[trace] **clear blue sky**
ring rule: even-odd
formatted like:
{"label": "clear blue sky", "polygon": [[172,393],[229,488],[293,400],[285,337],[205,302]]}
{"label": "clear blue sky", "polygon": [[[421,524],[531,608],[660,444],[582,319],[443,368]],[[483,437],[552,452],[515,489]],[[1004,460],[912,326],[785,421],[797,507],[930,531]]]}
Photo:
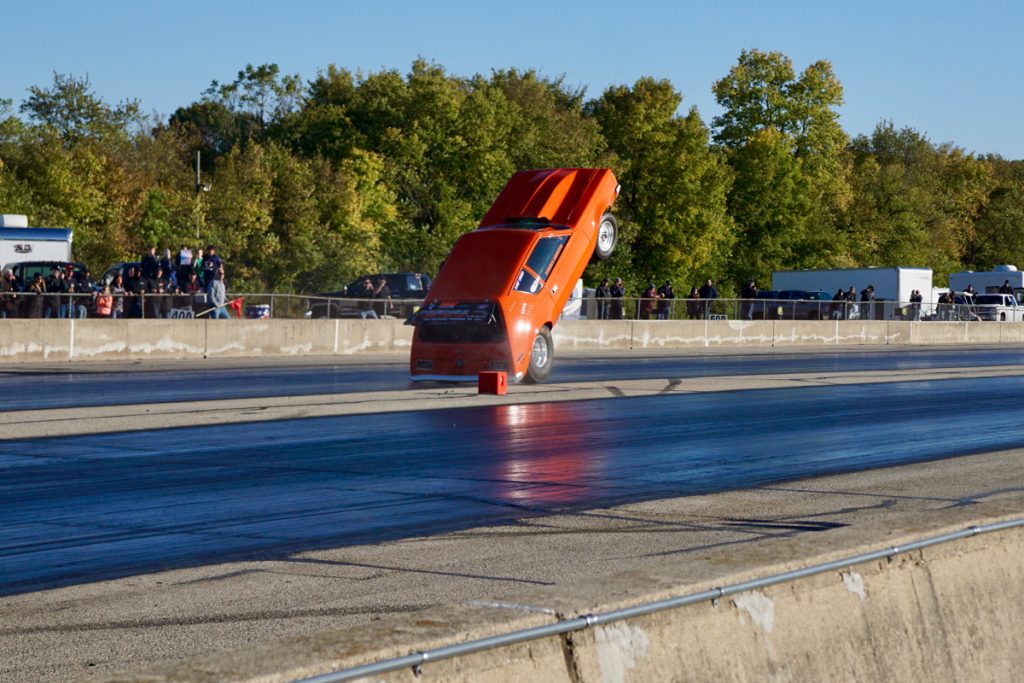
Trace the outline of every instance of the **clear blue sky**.
{"label": "clear blue sky", "polygon": [[1020,48],[1024,4],[1007,0],[814,2],[770,1],[689,3],[681,0],[643,0],[599,2],[517,0],[513,2],[417,1],[277,0],[152,2],[148,0],[2,1],[3,49],[0,55],[0,96],[22,103],[30,85],[49,86],[54,71],[89,77],[97,94],[110,103],[137,97],[145,110],[165,116],[197,99],[212,80],[231,81],[245,64],[277,63],[283,71],[310,78],[330,64],[366,72],[395,67],[404,73],[417,56],[439,63],[454,75],[489,74],[493,68],[529,68],[586,88],[589,97],[598,96],[608,85],[631,84],[640,76],[667,77],[684,96],[684,109],[695,104],[708,125],[719,111],[710,90],[713,83],[727,73],[742,49],[778,50],[789,56],[798,70],[821,58],[831,62],[846,92],[840,120],[849,134],[868,133],[883,118],[918,130],[935,142],[951,142],[970,151],[1024,160],[1024,50]]}

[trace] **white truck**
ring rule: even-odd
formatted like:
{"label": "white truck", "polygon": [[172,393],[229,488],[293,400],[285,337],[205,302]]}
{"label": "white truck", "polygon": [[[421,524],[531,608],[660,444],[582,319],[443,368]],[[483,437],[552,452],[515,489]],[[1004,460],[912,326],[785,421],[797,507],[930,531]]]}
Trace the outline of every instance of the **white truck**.
{"label": "white truck", "polygon": [[1003,284],[1007,283],[1019,302],[1024,298],[1024,272],[1019,271],[1015,265],[1001,265],[996,267],[991,271],[967,271],[949,274],[949,288],[959,292],[967,290],[968,286],[972,287],[977,293],[998,293]]}
{"label": "white truck", "polygon": [[1019,322],[1024,321],[1024,307],[1013,294],[1000,293],[977,294],[974,298],[974,312],[980,320]]}
{"label": "white truck", "polygon": [[868,267],[864,268],[802,270],[792,271],[772,271],[772,289],[777,291],[794,290],[816,291],[823,290],[833,295],[840,289],[846,292],[852,286],[860,299],[860,293],[869,286],[873,286],[876,302],[869,317],[876,319],[907,319],[912,317],[910,299],[914,290],[918,290],[922,297],[921,308],[912,315],[926,315],[934,309],[935,300],[933,292],[933,271],[929,268],[903,267]]}
{"label": "white truck", "polygon": [[0,219],[0,265],[5,265],[30,261],[71,261],[73,230],[64,228],[41,228],[29,227],[27,217],[23,215],[1,214]]}

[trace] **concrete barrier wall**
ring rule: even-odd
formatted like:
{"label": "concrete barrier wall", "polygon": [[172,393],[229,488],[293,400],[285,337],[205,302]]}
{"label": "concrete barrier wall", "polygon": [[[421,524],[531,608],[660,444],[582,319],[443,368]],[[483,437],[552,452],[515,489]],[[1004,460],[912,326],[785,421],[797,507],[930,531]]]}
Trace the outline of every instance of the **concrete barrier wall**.
{"label": "concrete barrier wall", "polygon": [[[426,662],[421,680],[450,682],[625,683],[653,681],[1013,681],[1024,671],[1024,602],[1019,598],[1024,579],[1024,532],[1019,528],[965,539],[704,602],[446,660]],[[287,681],[443,646],[550,623],[555,617],[522,613],[500,619],[496,610],[460,604],[358,628],[323,633],[252,651],[222,653],[107,678],[119,682]],[[741,573],[694,585],[673,584],[669,577],[630,574],[602,583],[603,603],[581,586],[581,595],[562,597],[560,612],[568,619],[697,592],[838,558],[834,554],[765,568],[757,574]],[[380,682],[420,680],[419,676],[406,669],[362,679]],[[523,604],[545,604],[539,592],[523,597]],[[624,603],[614,596],[627,594],[634,596]]]}
{"label": "concrete barrier wall", "polygon": [[[355,355],[363,353],[409,353],[414,328],[395,320],[34,320],[0,320],[0,362],[116,360]],[[622,320],[618,321],[562,321],[553,330],[557,350],[602,350],[841,345],[959,344],[1011,344],[1024,342],[1024,323],[865,321],[644,321]]]}

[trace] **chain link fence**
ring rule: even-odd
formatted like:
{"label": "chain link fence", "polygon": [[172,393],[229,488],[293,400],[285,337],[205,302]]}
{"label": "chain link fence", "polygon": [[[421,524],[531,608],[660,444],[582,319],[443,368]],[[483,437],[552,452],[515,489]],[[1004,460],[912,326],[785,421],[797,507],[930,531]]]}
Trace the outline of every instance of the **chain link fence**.
{"label": "chain link fence", "polygon": [[[206,293],[174,294],[111,295],[79,293],[2,292],[0,296],[0,316],[7,318],[96,318],[177,319],[216,317],[259,319],[332,319],[337,318],[406,319],[423,303],[418,299],[363,299],[275,293],[229,293],[223,311],[212,305]],[[880,300],[865,302],[776,299],[691,299],[599,298],[589,297],[582,301],[578,313],[566,317],[595,320],[846,320],[972,321],[992,318],[977,306],[959,297],[957,303],[922,303]]]}

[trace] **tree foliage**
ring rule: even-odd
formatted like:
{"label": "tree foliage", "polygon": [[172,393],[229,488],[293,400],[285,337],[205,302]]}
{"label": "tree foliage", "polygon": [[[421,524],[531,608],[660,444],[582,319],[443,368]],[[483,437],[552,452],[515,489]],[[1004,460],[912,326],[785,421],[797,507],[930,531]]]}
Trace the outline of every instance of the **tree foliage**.
{"label": "tree foliage", "polygon": [[[88,77],[54,74],[53,83],[31,89],[15,115],[12,101],[0,100],[0,211],[28,214],[33,224],[73,226],[77,257],[97,267],[138,255],[148,247],[215,244],[226,261],[232,287],[307,292],[337,288],[362,273],[378,270],[436,270],[458,235],[474,228],[508,177],[519,169],[565,166],[611,166],[620,178],[620,246],[612,259],[587,269],[588,281],[623,275],[634,293],[651,280],[675,279],[679,289],[712,276],[726,293],[749,275],[765,282],[773,269],[865,265],[931,265],[939,274],[1015,262],[1024,242],[1024,165],[996,157],[978,157],[950,144],[935,144],[913,129],[882,121],[873,133],[850,140],[838,122],[844,91],[830,63],[818,60],[800,71],[780,52],[748,50],[712,88],[723,111],[708,126],[668,81],[651,78],[611,87],[590,100],[583,89],[529,70],[501,69],[461,78],[426,60],[416,60],[405,73],[392,68],[366,73],[329,65],[308,81],[282,73],[276,64],[246,65],[231,80],[216,81],[164,121],[145,121],[133,99],[112,106],[94,95]],[[210,192],[196,192],[193,163],[199,150]]]}

